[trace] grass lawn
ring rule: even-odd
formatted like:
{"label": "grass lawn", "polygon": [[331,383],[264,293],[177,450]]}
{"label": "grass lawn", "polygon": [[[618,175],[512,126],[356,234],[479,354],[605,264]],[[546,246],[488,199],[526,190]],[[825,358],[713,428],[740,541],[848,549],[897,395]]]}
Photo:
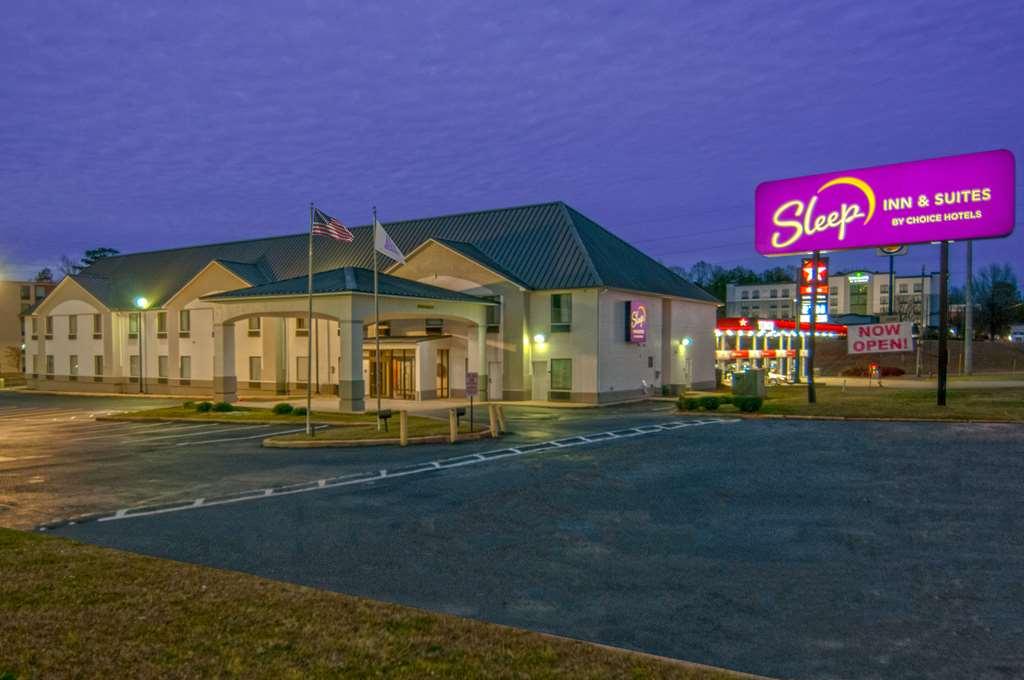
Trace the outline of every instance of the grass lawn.
{"label": "grass lawn", "polygon": [[[995,390],[975,389],[952,389],[948,391],[946,407],[937,407],[935,390],[913,389],[848,387],[844,393],[841,387],[817,385],[817,404],[807,404],[806,386],[790,386],[770,387],[761,414],[838,416],[843,417],[883,417],[945,419],[983,419],[1024,421],[1024,389],[1012,388]],[[723,406],[720,412],[725,413],[735,410],[730,406]]]}
{"label": "grass lawn", "polygon": [[145,678],[198,677],[272,677],[276,678],[373,677],[417,678],[430,677],[602,677],[724,679],[742,676],[706,668],[688,666],[490,624],[281,583],[242,574],[152,558],[0,528],[0,678],[57,677],[122,677]]}

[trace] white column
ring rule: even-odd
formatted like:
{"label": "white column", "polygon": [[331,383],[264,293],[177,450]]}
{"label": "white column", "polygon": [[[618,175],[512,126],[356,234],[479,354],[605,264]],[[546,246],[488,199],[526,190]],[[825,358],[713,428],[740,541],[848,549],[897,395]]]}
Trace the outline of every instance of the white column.
{"label": "white column", "polygon": [[345,412],[361,412],[365,410],[364,394],[365,388],[362,373],[363,349],[363,325],[362,320],[339,318],[339,351],[340,355],[338,384],[339,400],[339,410]]}
{"label": "white column", "polygon": [[213,327],[214,335],[214,395],[217,400],[230,402],[237,401],[237,379],[235,373],[235,327],[233,323],[222,324],[216,322]]}

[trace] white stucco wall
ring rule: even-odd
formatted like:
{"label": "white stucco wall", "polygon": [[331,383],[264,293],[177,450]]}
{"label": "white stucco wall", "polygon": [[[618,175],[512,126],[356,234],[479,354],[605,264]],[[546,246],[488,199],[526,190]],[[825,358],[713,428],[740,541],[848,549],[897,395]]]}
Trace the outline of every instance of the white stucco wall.
{"label": "white stucco wall", "polygon": [[[629,391],[643,389],[645,382],[648,388],[661,386],[662,355],[661,350],[662,306],[660,297],[615,290],[606,290],[600,294],[600,330],[599,341],[600,363],[598,378],[601,392]],[[645,303],[648,311],[647,322],[647,342],[641,345],[627,342],[625,333],[626,315],[626,302],[631,300]]]}

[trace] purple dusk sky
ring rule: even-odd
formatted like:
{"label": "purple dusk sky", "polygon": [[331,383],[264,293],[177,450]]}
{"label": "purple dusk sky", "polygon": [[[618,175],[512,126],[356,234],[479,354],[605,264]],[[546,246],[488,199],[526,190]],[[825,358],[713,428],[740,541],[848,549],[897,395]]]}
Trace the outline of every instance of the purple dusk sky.
{"label": "purple dusk sky", "polygon": [[[385,221],[562,199],[666,264],[688,266],[699,260],[756,268],[793,263],[795,258],[765,259],[753,250],[753,188],[762,180],[1005,147],[1024,160],[1024,4],[1020,0],[949,2],[936,0],[790,3],[736,2],[481,2],[468,0],[388,3],[323,1],[238,3],[15,0],[5,3],[0,37],[0,276],[24,276],[101,244],[125,252],[304,231],[309,200],[351,225],[365,224],[375,203]],[[1008,239],[977,244],[976,260],[1022,262],[1024,236],[1019,229]],[[919,246],[898,263],[902,271],[938,268],[938,246]],[[884,268],[871,250],[834,256],[833,267]],[[952,272],[963,275],[963,245],[954,245]],[[1017,173],[1018,213],[1024,182]]]}

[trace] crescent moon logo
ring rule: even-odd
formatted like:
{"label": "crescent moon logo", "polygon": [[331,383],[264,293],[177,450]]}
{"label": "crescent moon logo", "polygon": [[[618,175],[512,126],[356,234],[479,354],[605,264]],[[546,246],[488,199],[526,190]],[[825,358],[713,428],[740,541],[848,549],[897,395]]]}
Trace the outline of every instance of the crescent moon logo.
{"label": "crescent moon logo", "polygon": [[848,185],[853,186],[863,192],[868,203],[868,209],[864,224],[868,224],[871,220],[874,214],[876,206],[876,199],[873,189],[865,182],[856,177],[848,176],[843,176],[832,179],[821,186],[817,191],[818,194],[830,187],[838,185]]}

